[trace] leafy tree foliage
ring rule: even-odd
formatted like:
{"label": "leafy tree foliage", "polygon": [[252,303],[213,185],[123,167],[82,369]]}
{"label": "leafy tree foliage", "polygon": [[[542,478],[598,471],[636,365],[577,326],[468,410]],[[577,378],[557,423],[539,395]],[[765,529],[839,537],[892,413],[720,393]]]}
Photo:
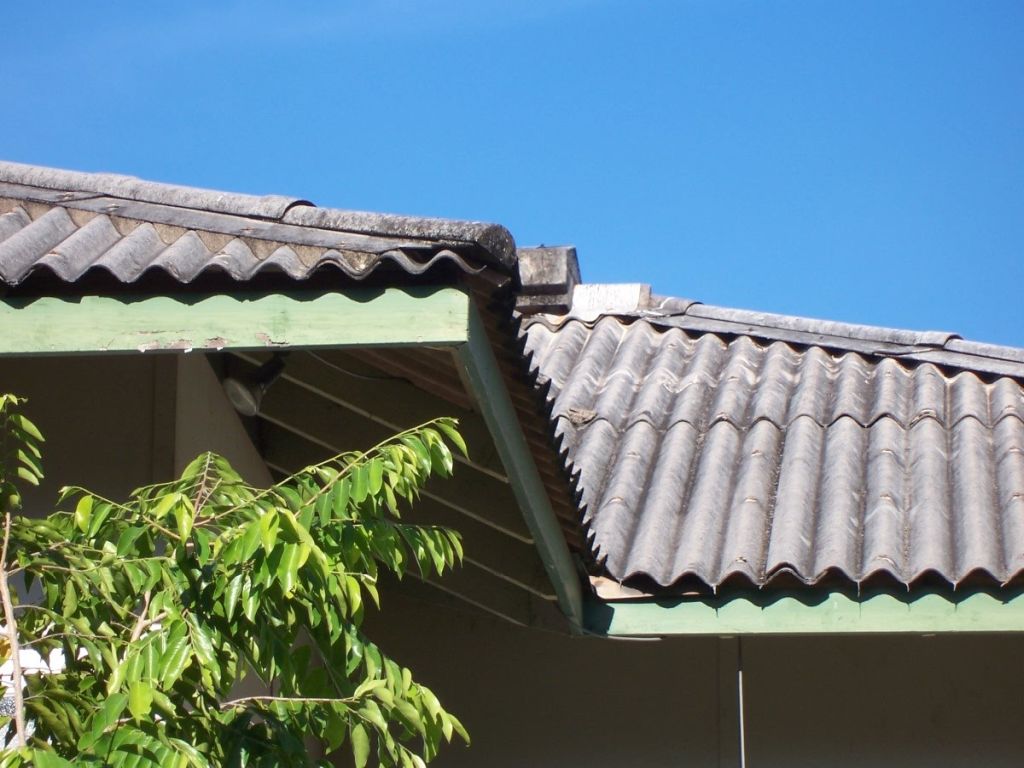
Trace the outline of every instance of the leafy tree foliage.
{"label": "leafy tree foliage", "polygon": [[[0,397],[0,495],[4,528],[0,575],[5,633],[0,656],[17,662],[19,649],[63,653],[65,668],[28,676],[15,669],[15,715],[0,717],[9,744],[0,746],[0,768],[82,765],[143,766],[312,766],[303,739],[317,738],[330,754],[347,745],[359,767],[373,755],[384,766],[418,766],[434,757],[442,743],[467,736],[458,720],[441,706],[436,696],[362,634],[360,628],[367,600],[378,604],[377,577],[382,569],[401,576],[410,568],[438,576],[461,560],[460,539],[452,530],[403,524],[399,514],[432,475],[449,476],[452,470],[451,444],[466,451],[453,420],[443,418],[403,433],[365,453],[347,453],[306,469],[268,489],[249,487],[222,457],[209,453],[197,457],[176,481],[137,489],[121,504],[79,488],[64,488],[57,512],[42,520],[17,515],[21,500],[15,479],[39,483],[42,435],[19,411],[20,400],[10,395]],[[261,682],[261,693],[241,694],[238,683],[247,679]]]}

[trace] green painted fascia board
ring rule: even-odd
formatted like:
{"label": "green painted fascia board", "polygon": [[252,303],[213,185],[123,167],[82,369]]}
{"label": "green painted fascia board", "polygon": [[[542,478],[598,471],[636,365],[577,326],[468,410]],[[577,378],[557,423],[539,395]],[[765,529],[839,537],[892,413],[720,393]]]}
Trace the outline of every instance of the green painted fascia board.
{"label": "green painted fascia board", "polygon": [[0,355],[15,355],[207,350],[254,350],[290,347],[328,347],[425,344],[447,346],[467,341],[469,296],[456,288],[364,288],[325,292],[294,292],[265,294],[169,295],[140,297],[106,296],[6,298],[0,301]]}
{"label": "green painted fascia board", "polygon": [[469,331],[467,343],[458,348],[459,359],[508,474],[511,486],[532,536],[540,558],[555,591],[559,606],[568,619],[574,632],[583,631],[583,610],[581,581],[534,460],[481,320],[475,307],[471,304],[469,310]]}
{"label": "green painted fascia board", "polygon": [[481,320],[467,292],[452,287],[414,288],[352,289],[318,293],[297,291],[265,294],[245,294],[7,298],[0,300],[0,356],[233,350],[238,351],[295,348],[424,345],[453,347],[493,438],[560,605],[575,631],[583,628],[582,585],[528,445]]}
{"label": "green painted fascia board", "polygon": [[751,593],[729,597],[604,602],[592,597],[586,604],[586,629],[593,634],[623,637],[861,634],[1024,633],[1024,590],[1006,590],[950,592],[942,591],[915,591],[904,594],[878,593],[857,596],[838,591],[812,590],[805,592]]}

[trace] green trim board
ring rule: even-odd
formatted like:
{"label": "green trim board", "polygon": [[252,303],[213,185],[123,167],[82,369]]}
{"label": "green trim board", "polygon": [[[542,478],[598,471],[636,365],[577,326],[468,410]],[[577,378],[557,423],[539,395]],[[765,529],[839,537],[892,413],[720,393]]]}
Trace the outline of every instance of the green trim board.
{"label": "green trim board", "polygon": [[559,603],[575,631],[581,630],[583,617],[581,584],[478,313],[468,293],[453,287],[414,287],[410,288],[359,288],[328,292],[242,293],[205,295],[16,297],[0,298],[0,356],[205,351],[427,345],[452,348],[488,426]]}
{"label": "green trim board", "polygon": [[674,600],[637,600],[604,602],[592,597],[585,605],[585,626],[589,633],[607,636],[627,637],[859,634],[1024,633],[1024,589],[972,590],[968,591],[916,590],[905,593],[880,592],[858,595],[831,590],[811,589],[802,591],[744,593],[730,596],[697,597]]}
{"label": "green trim board", "polygon": [[449,345],[467,341],[470,297],[456,288],[365,288],[316,293],[227,294],[132,297],[101,296],[14,298],[0,299],[0,355],[148,352],[233,349],[250,350],[292,347],[330,347],[422,344]]}
{"label": "green trim board", "polygon": [[571,555],[531,453],[489,342],[483,323],[472,303],[469,309],[468,342],[460,346],[457,353],[507,472],[512,489],[523,513],[544,567],[555,590],[560,608],[567,617],[574,632],[583,631],[583,609],[581,580],[573,564]]}

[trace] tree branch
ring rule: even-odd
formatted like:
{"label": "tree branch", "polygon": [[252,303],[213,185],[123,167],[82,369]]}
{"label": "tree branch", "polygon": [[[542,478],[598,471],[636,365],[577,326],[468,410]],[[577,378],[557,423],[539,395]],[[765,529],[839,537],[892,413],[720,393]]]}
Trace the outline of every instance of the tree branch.
{"label": "tree branch", "polygon": [[219,708],[223,710],[259,702],[280,703],[323,704],[348,704],[356,702],[360,699],[352,698],[308,697],[287,697],[268,695],[255,695],[229,700],[220,704]]}
{"label": "tree branch", "polygon": [[2,545],[0,552],[0,600],[3,606],[4,618],[13,668],[12,681],[14,704],[14,717],[16,737],[16,744],[20,747],[25,747],[27,743],[23,685],[23,673],[21,665],[17,628],[7,570],[7,559],[11,525],[11,514],[8,509],[4,514],[4,531]]}

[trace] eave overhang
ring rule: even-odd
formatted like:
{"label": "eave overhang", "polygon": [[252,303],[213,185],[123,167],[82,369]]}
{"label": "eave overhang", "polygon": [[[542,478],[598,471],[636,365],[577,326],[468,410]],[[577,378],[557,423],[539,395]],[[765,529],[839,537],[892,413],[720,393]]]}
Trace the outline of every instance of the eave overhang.
{"label": "eave overhang", "polygon": [[292,351],[322,349],[423,347],[450,350],[461,369],[468,388],[488,428],[559,605],[574,631],[582,630],[582,594],[580,578],[533,455],[479,310],[470,292],[457,286],[352,287],[321,291],[295,289],[277,292],[187,293],[152,295],[82,295],[8,296],[0,300],[0,356],[74,355]]}
{"label": "eave overhang", "polygon": [[605,601],[589,595],[585,607],[585,629],[591,634],[610,637],[731,636],[764,635],[873,635],[992,634],[1024,632],[1024,589],[1009,590],[918,590],[903,593],[883,592],[859,594],[827,589],[783,591],[728,591],[714,597],[702,596],[662,599]]}

